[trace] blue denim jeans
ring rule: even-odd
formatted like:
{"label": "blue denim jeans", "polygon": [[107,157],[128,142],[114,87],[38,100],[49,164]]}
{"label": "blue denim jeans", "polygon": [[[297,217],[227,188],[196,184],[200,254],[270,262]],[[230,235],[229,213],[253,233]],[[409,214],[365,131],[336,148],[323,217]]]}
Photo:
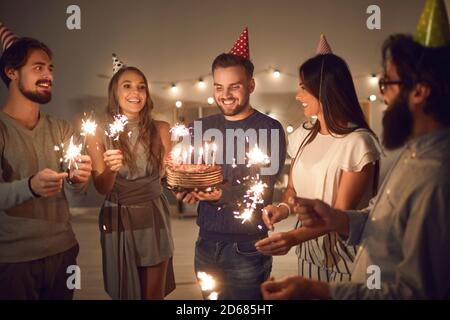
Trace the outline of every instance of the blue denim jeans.
{"label": "blue denim jeans", "polygon": [[[256,241],[240,242],[208,241],[199,237],[196,243],[195,256],[195,272],[205,272],[213,276],[216,281],[216,286],[215,290],[218,294],[218,300],[258,300],[262,299],[260,288],[261,283],[268,279],[272,268],[272,257],[263,255],[255,249],[254,245]],[[211,292],[202,292],[205,299]]]}

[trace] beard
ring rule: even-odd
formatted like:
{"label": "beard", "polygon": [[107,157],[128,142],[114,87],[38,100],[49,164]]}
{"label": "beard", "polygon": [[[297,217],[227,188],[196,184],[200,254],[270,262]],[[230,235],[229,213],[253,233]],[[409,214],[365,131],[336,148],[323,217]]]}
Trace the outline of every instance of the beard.
{"label": "beard", "polygon": [[413,117],[409,109],[408,100],[408,92],[402,90],[389,108],[385,112],[382,119],[383,129],[382,142],[387,150],[393,150],[403,146],[409,138],[412,132],[413,124]]}
{"label": "beard", "polygon": [[[21,81],[18,86],[21,93],[27,98],[31,101],[41,104],[45,104],[51,101],[52,95],[51,91],[43,92],[41,92],[26,90]],[[39,82],[40,81],[36,82],[39,83]]]}
{"label": "beard", "polygon": [[234,110],[230,111],[226,111],[218,102],[216,99],[216,104],[224,115],[227,116],[234,116],[240,113],[246,108],[249,103],[249,98],[246,99],[246,100],[239,104],[237,106]]}

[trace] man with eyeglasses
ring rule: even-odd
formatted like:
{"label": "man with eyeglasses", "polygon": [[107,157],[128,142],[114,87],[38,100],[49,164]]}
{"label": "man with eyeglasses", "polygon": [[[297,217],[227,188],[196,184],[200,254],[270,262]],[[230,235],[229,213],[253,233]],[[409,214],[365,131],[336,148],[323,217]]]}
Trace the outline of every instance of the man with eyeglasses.
{"label": "man with eyeglasses", "polygon": [[443,34],[444,44],[430,48],[405,35],[395,35],[388,38],[383,47],[384,76],[380,81],[380,90],[388,107],[383,116],[383,144],[388,149],[395,149],[405,146],[396,162],[392,167],[378,193],[367,209],[360,211],[341,211],[332,208],[322,201],[296,198],[296,210],[304,228],[324,228],[329,232],[336,232],[351,245],[359,245],[351,282],[330,284],[297,277],[289,277],[279,281],[269,280],[261,286],[264,299],[450,299],[450,293],[450,132],[450,32],[448,28]]}

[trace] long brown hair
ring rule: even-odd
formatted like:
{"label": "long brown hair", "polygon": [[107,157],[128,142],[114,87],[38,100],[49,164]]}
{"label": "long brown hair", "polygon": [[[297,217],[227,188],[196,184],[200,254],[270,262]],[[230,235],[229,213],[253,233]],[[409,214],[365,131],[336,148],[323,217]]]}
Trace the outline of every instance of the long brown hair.
{"label": "long brown hair", "polygon": [[[331,135],[343,135],[348,134],[358,129],[366,129],[378,140],[375,134],[370,128],[365,118],[357,97],[356,91],[348,65],[343,59],[333,54],[326,54],[324,55],[318,55],[304,62],[299,68],[299,77],[301,78],[306,90],[316,98],[321,103],[325,122],[328,129]],[[299,148],[296,156],[293,160],[292,166],[304,147],[315,139],[320,130],[320,122],[316,120],[315,124],[309,123],[302,124],[304,128],[310,131],[301,144]],[[376,192],[378,183],[379,167],[379,163],[377,160],[375,167],[374,191]],[[348,122],[354,126],[347,126]]]}
{"label": "long brown hair", "polygon": [[[136,145],[141,142],[147,154],[147,158],[152,167],[159,170],[162,166],[163,162],[164,149],[158,129],[152,116],[153,104],[148,87],[148,82],[142,71],[135,67],[128,66],[119,70],[111,79],[108,88],[108,99],[107,112],[108,118],[112,121],[114,116],[122,113],[117,96],[118,83],[120,78],[125,72],[130,71],[137,73],[143,78],[146,85],[145,89],[147,97],[143,109],[139,112],[138,121],[139,132]],[[114,146],[122,150],[124,157],[124,162],[133,174],[137,169],[135,150],[132,150],[129,142],[129,138],[126,133],[129,130],[125,130],[119,137],[118,141],[113,141]]]}

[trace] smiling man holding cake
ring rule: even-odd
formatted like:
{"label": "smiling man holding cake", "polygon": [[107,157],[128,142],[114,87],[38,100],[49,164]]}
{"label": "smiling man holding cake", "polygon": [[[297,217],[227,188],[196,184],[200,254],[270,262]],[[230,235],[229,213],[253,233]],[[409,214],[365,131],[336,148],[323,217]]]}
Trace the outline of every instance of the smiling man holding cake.
{"label": "smiling man holding cake", "polygon": [[[248,31],[246,27],[229,53],[223,53],[216,57],[212,65],[214,84],[214,98],[222,113],[200,119],[202,134],[209,130],[220,131],[222,140],[216,138],[214,142],[217,146],[217,154],[223,155],[224,163],[218,159],[218,165],[221,166],[224,183],[211,192],[178,193],[177,197],[188,203],[199,201],[197,223],[200,229],[195,252],[195,272],[205,272],[214,277],[218,284],[216,289],[219,300],[238,299],[261,299],[259,285],[269,277],[272,265],[272,258],[261,254],[255,248],[254,243],[267,235],[267,230],[261,218],[261,210],[265,204],[271,203],[276,179],[284,164],[286,144],[284,130],[278,121],[252,108],[250,104],[250,96],[256,87],[253,77],[254,66],[250,60],[248,41]],[[253,217],[245,222],[235,218],[235,212],[243,211],[242,202],[248,188],[243,181],[243,177],[254,176],[255,168],[239,161],[235,164],[228,160],[243,158],[242,151],[248,152],[249,142],[244,148],[238,143],[229,144],[230,140],[223,137],[234,131],[237,141],[248,141],[250,137],[239,137],[239,134],[256,133],[259,146],[268,145],[267,151],[272,157],[272,162],[279,164],[274,174],[265,174],[262,169],[260,178],[267,186],[263,196],[264,204],[259,204]]]}

